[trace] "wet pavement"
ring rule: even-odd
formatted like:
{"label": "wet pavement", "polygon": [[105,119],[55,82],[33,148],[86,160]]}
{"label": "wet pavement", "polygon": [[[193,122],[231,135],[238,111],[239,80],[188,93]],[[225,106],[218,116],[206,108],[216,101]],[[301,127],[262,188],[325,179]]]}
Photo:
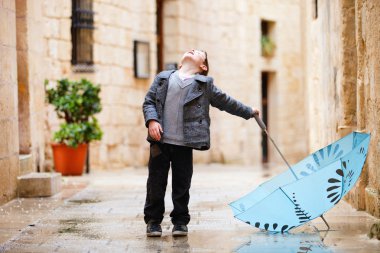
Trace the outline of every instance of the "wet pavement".
{"label": "wet pavement", "polygon": [[364,212],[356,211],[343,200],[324,216],[333,230],[327,231],[318,231],[326,228],[323,222],[320,218],[284,234],[273,234],[261,231],[233,218],[228,203],[234,200],[281,171],[282,167],[270,166],[271,170],[258,167],[231,166],[215,164],[214,165],[195,165],[191,191],[190,210],[192,219],[189,225],[189,236],[182,238],[172,238],[171,233],[171,224],[168,216],[172,208],[170,196],[171,185],[169,183],[166,199],[166,211],[163,223],[163,236],[159,238],[146,238],[145,233],[145,225],[142,212],[144,203],[147,170],[143,168],[112,171],[96,171],[80,177],[64,177],[64,188],[62,192],[50,198],[16,199],[0,207],[0,252],[208,252],[349,252],[362,253],[380,252],[380,241],[368,238],[367,234],[372,224],[378,220]]}

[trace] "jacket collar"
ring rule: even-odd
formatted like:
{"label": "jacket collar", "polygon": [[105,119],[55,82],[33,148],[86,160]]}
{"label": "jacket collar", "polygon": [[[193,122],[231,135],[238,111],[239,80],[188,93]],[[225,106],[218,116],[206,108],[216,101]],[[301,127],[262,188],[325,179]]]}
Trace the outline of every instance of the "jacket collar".
{"label": "jacket collar", "polygon": [[196,74],[194,78],[196,80],[206,83],[207,81],[207,76],[202,75],[198,74]]}
{"label": "jacket collar", "polygon": [[163,79],[168,79],[170,76],[175,70],[165,70],[167,71],[163,71],[158,74],[158,78],[159,77]]}
{"label": "jacket collar", "polygon": [[[176,71],[177,70],[166,70],[168,71],[163,71],[158,74],[159,77],[164,79],[168,79],[172,73]],[[197,74],[194,77],[194,79],[199,81],[202,82],[206,83],[208,77],[203,75]]]}

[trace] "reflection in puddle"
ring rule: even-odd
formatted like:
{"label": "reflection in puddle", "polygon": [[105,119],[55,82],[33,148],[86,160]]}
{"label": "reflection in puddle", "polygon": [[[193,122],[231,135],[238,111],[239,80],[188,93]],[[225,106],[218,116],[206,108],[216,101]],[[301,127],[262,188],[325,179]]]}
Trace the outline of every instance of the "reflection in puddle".
{"label": "reflection in puddle", "polygon": [[188,237],[186,236],[184,237],[173,237],[173,249],[178,250],[178,252],[181,252],[186,253],[191,252],[190,250],[190,246],[188,242]]}
{"label": "reflection in puddle", "polygon": [[259,232],[251,235],[248,242],[238,247],[234,252],[241,253],[252,253],[256,252],[265,253],[281,252],[298,253],[332,253],[333,251],[324,245],[319,233],[300,233],[296,234],[288,233],[283,234],[279,233],[269,233]]}

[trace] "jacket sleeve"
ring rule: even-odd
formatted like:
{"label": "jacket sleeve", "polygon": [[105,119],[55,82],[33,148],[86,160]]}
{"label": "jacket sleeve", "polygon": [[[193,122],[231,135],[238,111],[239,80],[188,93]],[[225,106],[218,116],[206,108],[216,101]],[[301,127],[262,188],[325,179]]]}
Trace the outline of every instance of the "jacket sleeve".
{"label": "jacket sleeve", "polygon": [[142,106],[145,122],[145,126],[148,127],[148,122],[151,120],[159,121],[158,119],[158,115],[156,107],[156,97],[157,87],[160,80],[161,79],[157,76],[156,76],[149,90],[146,95]]}
{"label": "jacket sleeve", "polygon": [[249,119],[253,117],[253,111],[251,107],[247,106],[231,97],[213,84],[213,80],[211,77],[208,85],[210,100],[210,104],[215,107],[222,111],[225,111],[231,114],[241,117],[245,119]]}

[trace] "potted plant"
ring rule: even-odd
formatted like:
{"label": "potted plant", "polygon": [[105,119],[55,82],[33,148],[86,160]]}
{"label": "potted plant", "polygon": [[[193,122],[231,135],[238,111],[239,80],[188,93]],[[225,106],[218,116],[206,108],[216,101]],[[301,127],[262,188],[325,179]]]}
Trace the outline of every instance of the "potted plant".
{"label": "potted plant", "polygon": [[275,43],[274,42],[269,36],[264,35],[261,37],[261,41],[262,55],[266,57],[272,57],[274,54],[276,47]]}
{"label": "potted plant", "polygon": [[93,115],[101,111],[101,106],[99,94],[100,92],[100,85],[95,85],[85,79],[78,81],[71,81],[67,79],[62,79],[57,81],[56,87],[48,87],[49,82],[45,79],[46,95],[47,102],[53,105],[57,114],[58,118],[65,120],[60,126],[59,130],[54,133],[52,146],[55,170],[62,173],[62,175],[82,175],[85,162],[88,146],[91,141],[100,140],[103,134],[97,120]]}

